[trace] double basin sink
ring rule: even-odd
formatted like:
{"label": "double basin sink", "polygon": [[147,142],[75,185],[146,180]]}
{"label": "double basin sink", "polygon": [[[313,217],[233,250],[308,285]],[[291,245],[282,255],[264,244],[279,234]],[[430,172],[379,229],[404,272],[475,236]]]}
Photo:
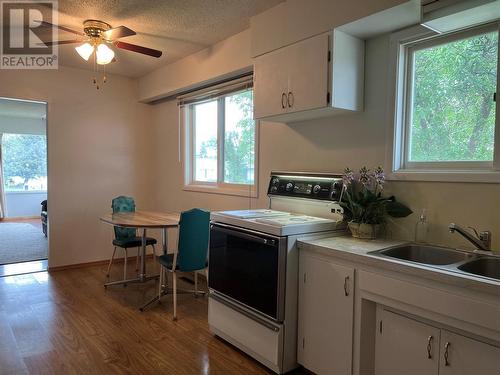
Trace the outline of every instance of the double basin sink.
{"label": "double basin sink", "polygon": [[500,281],[500,257],[496,257],[441,247],[425,245],[410,244],[406,244],[386,249],[380,250],[369,253],[372,255],[425,265],[446,270],[488,278]]}

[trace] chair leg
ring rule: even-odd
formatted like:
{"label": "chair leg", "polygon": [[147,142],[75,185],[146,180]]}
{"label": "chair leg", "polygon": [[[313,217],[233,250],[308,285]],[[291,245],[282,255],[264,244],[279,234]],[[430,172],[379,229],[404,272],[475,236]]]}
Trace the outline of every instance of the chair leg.
{"label": "chair leg", "polygon": [[140,247],[137,248],[136,264],[136,268],[135,269],[137,273],[139,269],[139,261],[140,251]]}
{"label": "chair leg", "polygon": [[[125,254],[124,259],[124,263],[123,276],[123,280],[126,280],[127,278],[127,260],[128,258],[127,249],[124,249]],[[122,284],[125,286],[126,286],[126,284]]]}
{"label": "chair leg", "polygon": [[115,245],[112,256],[109,262],[106,274],[106,277],[109,278],[110,276],[110,271],[112,264],[116,251],[116,247]]}
{"label": "chair leg", "polygon": [[177,319],[177,275],[175,271],[173,273],[172,271],[173,281],[173,321],[176,321]]}
{"label": "chair leg", "polygon": [[198,295],[198,272],[196,271],[194,271],[194,279],[195,295],[194,293],[195,299]]}
{"label": "chair leg", "polygon": [[[152,246],[153,252],[153,259],[156,261],[158,261],[158,257],[156,251],[155,245],[154,244],[150,245]],[[161,270],[161,266],[159,262],[158,264],[160,267]]]}

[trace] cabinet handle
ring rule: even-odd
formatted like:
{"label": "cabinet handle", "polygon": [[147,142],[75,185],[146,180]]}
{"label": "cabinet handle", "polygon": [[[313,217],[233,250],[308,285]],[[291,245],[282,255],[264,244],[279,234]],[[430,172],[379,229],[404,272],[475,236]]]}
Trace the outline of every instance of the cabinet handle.
{"label": "cabinet handle", "polygon": [[286,107],[287,97],[286,92],[285,94],[283,91],[281,100],[282,108],[283,109],[287,108]]}
{"label": "cabinet handle", "polygon": [[349,296],[348,281],[349,283],[349,276],[346,276],[344,280],[344,290],[345,296]]}
{"label": "cabinet handle", "polygon": [[288,107],[291,108],[294,104],[294,96],[292,92],[288,92],[288,100],[287,98],[288,103]]}
{"label": "cabinet handle", "polygon": [[449,352],[450,342],[446,342],[445,347],[444,345],[445,350],[444,355],[445,362],[445,366],[450,366],[449,357]]}
{"label": "cabinet handle", "polygon": [[432,347],[433,337],[432,335],[428,337],[427,344],[427,349],[428,359],[432,359]]}

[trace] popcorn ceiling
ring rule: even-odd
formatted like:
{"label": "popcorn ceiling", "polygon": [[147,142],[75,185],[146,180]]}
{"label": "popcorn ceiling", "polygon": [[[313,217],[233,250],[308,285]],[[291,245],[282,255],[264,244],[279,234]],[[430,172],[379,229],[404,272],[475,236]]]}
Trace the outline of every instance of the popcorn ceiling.
{"label": "popcorn ceiling", "polygon": [[[284,0],[98,0],[59,0],[59,24],[80,30],[84,19],[99,19],[115,26],[124,25],[136,31],[138,35],[122,39],[130,43],[139,44],[162,50],[165,54],[159,59],[150,58],[129,52],[118,51],[118,62],[109,67],[110,72],[136,77],[144,75],[160,66],[167,64],[214,44],[249,27],[249,18],[274,6]],[[87,65],[74,53],[74,46],[60,46],[60,64],[83,68]],[[59,40],[72,39],[71,33],[59,32]]]}

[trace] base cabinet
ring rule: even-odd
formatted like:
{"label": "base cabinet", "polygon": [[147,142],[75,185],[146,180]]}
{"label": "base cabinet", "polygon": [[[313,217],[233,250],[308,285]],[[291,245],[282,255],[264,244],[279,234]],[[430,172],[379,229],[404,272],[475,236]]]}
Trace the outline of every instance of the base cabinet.
{"label": "base cabinet", "polygon": [[350,375],[352,370],[353,320],[354,286],[354,269],[317,258],[306,253],[301,253],[299,263],[299,317],[298,334],[298,362],[311,371],[319,375],[325,374]]}
{"label": "base cabinet", "polygon": [[500,374],[500,348],[486,343],[443,330],[441,336],[441,350],[442,354],[440,360],[440,375],[473,375],[477,374],[486,375],[496,375]]}
{"label": "base cabinet", "polygon": [[495,346],[435,327],[430,324],[424,323],[380,307],[377,322],[377,330],[375,354],[375,375],[473,375],[477,374],[486,375],[500,375],[500,348]]}
{"label": "base cabinet", "polygon": [[440,330],[436,328],[405,317],[389,311],[382,309],[380,313],[376,343],[375,375],[438,375],[439,365],[439,348]]}

